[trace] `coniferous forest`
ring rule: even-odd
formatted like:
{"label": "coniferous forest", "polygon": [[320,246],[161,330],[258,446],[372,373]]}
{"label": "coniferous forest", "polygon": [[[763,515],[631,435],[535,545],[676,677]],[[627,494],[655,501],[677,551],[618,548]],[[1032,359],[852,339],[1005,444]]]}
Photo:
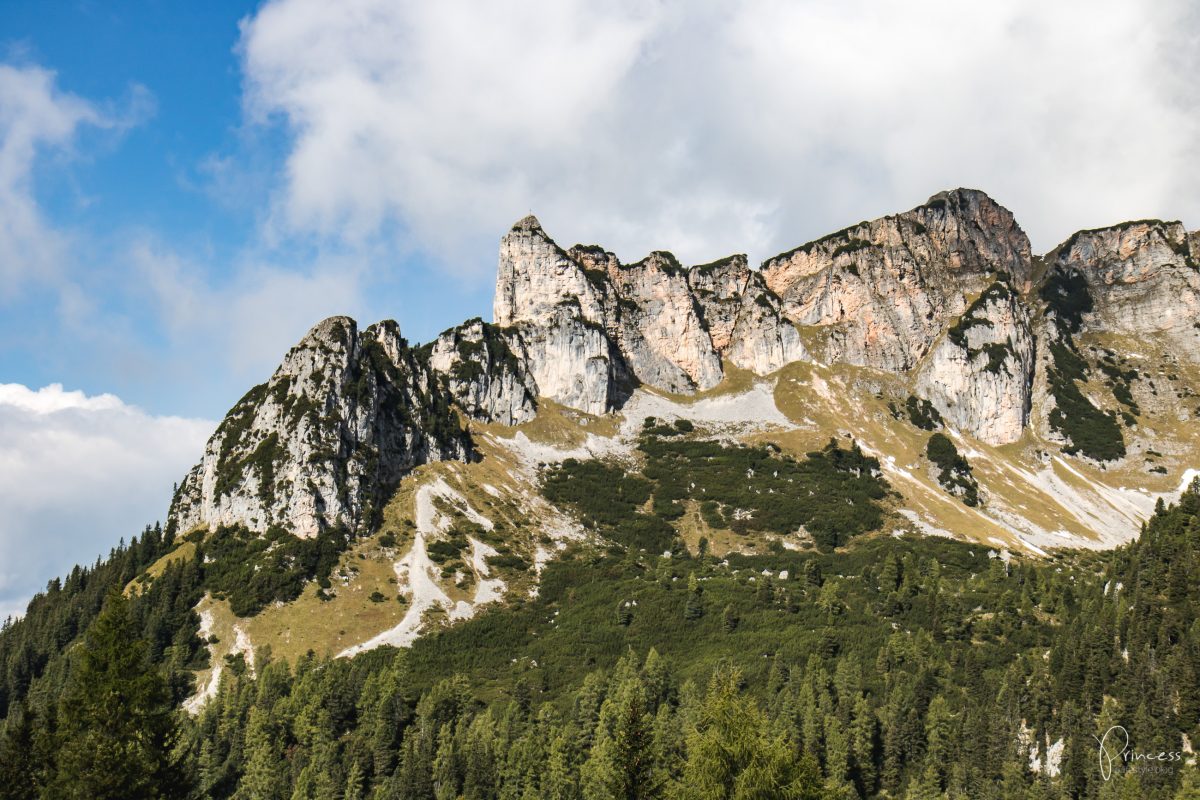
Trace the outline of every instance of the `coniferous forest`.
{"label": "coniferous forest", "polygon": [[[547,567],[538,596],[423,637],[409,650],[382,648],[351,659],[307,657],[292,665],[260,652],[255,670],[231,662],[216,697],[194,718],[179,709],[192,688],[190,670],[206,663],[194,612],[206,566],[201,558],[175,563],[145,593],[127,599],[119,589],[171,546],[171,537],[153,528],[103,561],[54,582],[0,636],[0,798],[227,798],[265,800],[336,798],[1194,798],[1200,797],[1200,774],[1189,759],[1200,725],[1200,498],[1194,487],[1175,506],[1160,507],[1138,540],[1109,553],[1065,553],[1045,560],[1002,559],[974,545],[933,538],[866,537],[837,552],[778,552],[762,556],[648,556],[632,548],[578,549]],[[1098,741],[1114,725],[1126,731],[1128,759],[1111,743],[1106,770]]]}

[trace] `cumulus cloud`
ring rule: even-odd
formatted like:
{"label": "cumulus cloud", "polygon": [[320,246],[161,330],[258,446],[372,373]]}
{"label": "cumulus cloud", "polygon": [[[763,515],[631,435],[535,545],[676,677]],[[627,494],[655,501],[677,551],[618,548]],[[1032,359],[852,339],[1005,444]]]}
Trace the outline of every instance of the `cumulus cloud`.
{"label": "cumulus cloud", "polygon": [[580,0],[452,4],[355,0],[272,0],[243,24],[242,49],[250,118],[282,121],[292,138],[273,223],[286,233],[324,237],[395,237],[435,253],[452,269],[487,271],[497,235],[531,208],[554,235],[567,240],[601,238],[627,259],[666,245],[692,262],[739,250],[761,257],[862,218],[910,207],[937,190],[965,184],[985,189],[1015,211],[1041,250],[1077,229],[1151,215],[1200,219],[1200,198],[1188,185],[1200,163],[1197,90],[1189,84],[1200,21],[1183,0],[1148,5],[1124,0],[1015,1],[987,4],[926,0],[910,2],[587,3]]}
{"label": "cumulus cloud", "polygon": [[32,186],[33,168],[40,151],[68,148],[80,125],[108,123],[92,104],[77,96],[59,91],[56,86],[54,73],[40,67],[0,64],[0,299],[12,296],[28,281],[55,277],[65,243],[61,235],[45,222],[35,199]]}
{"label": "cumulus cloud", "polygon": [[0,384],[0,508],[5,509],[0,522],[0,616],[23,609],[23,602],[51,577],[107,551],[120,539],[137,535],[145,524],[163,519],[173,486],[198,458],[216,423],[205,420],[152,416],[110,394],[91,396],[55,384],[36,390],[20,384]]}
{"label": "cumulus cloud", "polygon": [[162,324],[163,338],[170,342],[170,350],[179,358],[219,363],[221,371],[256,383],[279,361],[283,353],[319,320],[336,313],[370,313],[370,304],[364,297],[365,274],[371,259],[360,252],[353,255],[326,255],[299,267],[284,268],[268,260],[250,259],[236,267],[225,281],[213,281],[202,265],[160,241],[143,237],[131,246],[128,259],[145,302],[156,310]]}

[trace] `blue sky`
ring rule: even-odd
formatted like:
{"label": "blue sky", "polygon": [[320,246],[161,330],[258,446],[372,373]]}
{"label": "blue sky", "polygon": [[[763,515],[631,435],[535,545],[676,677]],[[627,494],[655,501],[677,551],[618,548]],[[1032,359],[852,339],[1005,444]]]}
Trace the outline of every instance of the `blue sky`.
{"label": "blue sky", "polygon": [[[203,379],[172,366],[180,351],[164,330],[170,323],[146,308],[146,296],[120,284],[135,279],[128,264],[134,243],[166,243],[173,255],[187,260],[187,271],[214,289],[233,284],[250,259],[263,259],[287,272],[301,272],[331,245],[298,237],[263,243],[262,211],[288,146],[283,129],[272,124],[248,124],[243,114],[239,23],[255,13],[255,3],[94,2],[6,3],[0,6],[1,51],[8,65],[52,71],[55,91],[86,100],[106,120],[100,125],[81,124],[67,147],[39,150],[31,181],[36,202],[51,226],[72,236],[72,250],[66,254],[79,289],[87,294],[89,313],[65,327],[60,288],[49,284],[30,288],[0,316],[0,374],[7,380],[38,387],[57,381],[89,393],[112,392],[152,412],[216,417],[271,366],[270,359],[251,358],[222,373],[204,369]],[[406,331],[412,338],[427,339],[449,324],[455,313],[482,314],[490,307],[490,287],[485,282],[443,284],[426,271],[420,255],[375,250],[380,274],[371,277],[371,301],[349,296],[344,304],[312,305],[319,313],[370,313],[405,317]],[[276,347],[301,335],[308,324],[291,320],[285,335],[271,342]],[[196,343],[186,349],[193,358],[219,360],[223,354]],[[87,343],[92,326],[104,328],[106,342]]]}
{"label": "blue sky", "polygon": [[1200,161],[1200,20],[1185,0],[958,3],[950,0],[761,2],[544,0],[437,3],[384,0],[272,0],[262,3],[0,1],[0,507],[0,617],[50,578],[164,514],[171,485],[196,460],[216,420],[248,387],[267,378],[285,349],[323,316],[344,312],[366,322],[395,317],[408,337],[421,341],[470,316],[489,317],[498,237],[531,210],[560,242],[602,242],[627,261],[666,248],[692,264],[743,251],[755,261],[859,220],[911,207],[943,188],[983,188],[1014,212],[1041,252],[1076,230],[1132,218],[1165,217],[1200,226],[1200,195],[1193,187]]}

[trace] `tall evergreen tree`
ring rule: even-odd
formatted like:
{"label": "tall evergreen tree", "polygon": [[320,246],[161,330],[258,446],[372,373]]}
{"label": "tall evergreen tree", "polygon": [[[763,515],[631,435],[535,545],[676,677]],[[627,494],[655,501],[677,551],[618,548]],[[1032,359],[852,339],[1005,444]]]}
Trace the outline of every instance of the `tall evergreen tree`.
{"label": "tall evergreen tree", "polygon": [[245,771],[234,796],[235,800],[283,800],[288,782],[285,777],[283,756],[279,744],[279,738],[270,718],[270,712],[256,705],[250,709],[245,748]]}
{"label": "tall evergreen tree", "polygon": [[19,708],[11,711],[7,729],[0,741],[0,800],[35,800],[38,789],[38,769],[35,752],[35,726],[32,714]]}
{"label": "tall evergreen tree", "polygon": [[165,800],[190,796],[192,781],[173,752],[178,737],[177,724],[166,679],[147,661],[148,647],[132,615],[129,600],[116,589],[108,594],[103,611],[90,629],[73,662],[69,681],[59,704],[56,765],[46,796],[68,800]]}

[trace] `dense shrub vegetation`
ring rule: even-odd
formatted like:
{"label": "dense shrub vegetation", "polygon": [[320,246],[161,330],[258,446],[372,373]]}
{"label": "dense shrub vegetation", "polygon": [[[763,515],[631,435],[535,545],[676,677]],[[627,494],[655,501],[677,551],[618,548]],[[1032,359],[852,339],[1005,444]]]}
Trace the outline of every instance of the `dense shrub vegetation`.
{"label": "dense shrub vegetation", "polygon": [[327,528],[310,538],[299,538],[276,526],[261,536],[239,526],[221,526],[203,542],[199,550],[202,561],[207,555],[207,562],[203,566],[205,585],[218,597],[228,597],[231,609],[237,616],[252,616],[272,602],[295,600],[307,582],[315,578],[324,582],[351,540],[349,534],[342,528]]}
{"label": "dense shrub vegetation", "polygon": [[653,513],[642,513],[641,508],[650,500],[653,484],[644,477],[628,473],[619,466],[599,461],[582,461],[568,459],[560,465],[548,467],[543,474],[543,493],[549,501],[564,508],[574,508],[584,523],[608,538],[627,547],[658,552],[669,549],[676,538],[675,531],[664,519]]}
{"label": "dense shrub vegetation", "polygon": [[1105,385],[1111,389],[1116,400],[1126,408],[1122,413],[1127,424],[1131,425],[1136,424],[1136,417],[1142,412],[1132,394],[1131,384],[1141,376],[1137,369],[1129,367],[1123,363],[1118,363],[1116,353],[1105,349],[1096,365],[1106,376]]}
{"label": "dense shrub vegetation", "polygon": [[762,531],[787,535],[806,529],[818,546],[827,549],[845,544],[851,537],[882,525],[881,501],[887,490],[876,459],[865,456],[855,443],[847,450],[832,441],[823,450],[809,453],[804,459],[793,458],[772,445],[750,446],[685,437],[695,426],[683,419],[670,426],[648,419],[638,449],[646,460],[640,475],[608,462],[567,460],[543,471],[543,492],[549,501],[576,510],[585,523],[620,544],[658,553],[670,549],[677,536],[670,522],[684,515],[687,502],[697,502],[708,525],[737,532]]}
{"label": "dense shrub vegetation", "polygon": [[689,500],[716,502],[727,527],[735,531],[759,530],[781,534],[794,533],[803,526],[821,548],[832,548],[843,544],[851,537],[882,525],[880,501],[887,491],[876,459],[865,456],[856,444],[845,450],[832,440],[823,450],[808,453],[804,459],[793,458],[772,445],[758,446],[734,445],[716,441],[662,437],[651,434],[643,437],[638,449],[646,456],[645,476],[654,483],[654,508],[682,510],[683,503]]}
{"label": "dense shrub vegetation", "polygon": [[940,433],[933,433],[927,445],[926,454],[930,461],[939,468],[938,481],[945,489],[960,497],[966,505],[974,507],[979,504],[978,486],[967,459],[959,453],[952,441],[946,436]]}
{"label": "dense shrub vegetation", "polygon": [[[935,430],[943,425],[943,420],[940,414],[929,400],[909,395],[905,403],[905,410],[910,421],[915,427],[928,431]],[[893,408],[893,416],[898,419],[901,415]]]}
{"label": "dense shrub vegetation", "polygon": [[[1085,278],[1077,270],[1055,270],[1050,274],[1039,293],[1056,321],[1058,339],[1050,342],[1051,366],[1048,372],[1049,390],[1055,401],[1055,408],[1049,413],[1050,428],[1067,438],[1068,444],[1062,449],[1069,454],[1081,454],[1099,461],[1117,460],[1125,456],[1126,450],[1123,434],[1116,414],[1100,409],[1082,393],[1079,383],[1087,384],[1089,377],[1088,363],[1080,354],[1072,336],[1079,331],[1084,314],[1093,310],[1093,303]],[[1111,364],[1104,371],[1115,370],[1117,375],[1109,374],[1109,384],[1118,400],[1131,407],[1127,414],[1138,414],[1129,391],[1129,381],[1137,374],[1127,374]]]}
{"label": "dense shrub vegetation", "polygon": [[1046,302],[1048,309],[1054,313],[1058,325],[1070,334],[1080,331],[1084,314],[1093,311],[1094,305],[1085,277],[1078,270],[1072,269],[1061,270],[1056,269],[1051,271],[1039,292],[1041,299]]}
{"label": "dense shrub vegetation", "polygon": [[1100,409],[1082,394],[1078,383],[1087,381],[1087,363],[1076,351],[1072,342],[1068,339],[1064,341],[1052,341],[1049,345],[1053,364],[1048,373],[1049,389],[1055,400],[1055,408],[1050,412],[1049,421],[1052,428],[1070,440],[1063,450],[1069,454],[1079,453],[1099,461],[1115,460],[1124,457],[1126,451],[1123,435],[1115,414]]}

